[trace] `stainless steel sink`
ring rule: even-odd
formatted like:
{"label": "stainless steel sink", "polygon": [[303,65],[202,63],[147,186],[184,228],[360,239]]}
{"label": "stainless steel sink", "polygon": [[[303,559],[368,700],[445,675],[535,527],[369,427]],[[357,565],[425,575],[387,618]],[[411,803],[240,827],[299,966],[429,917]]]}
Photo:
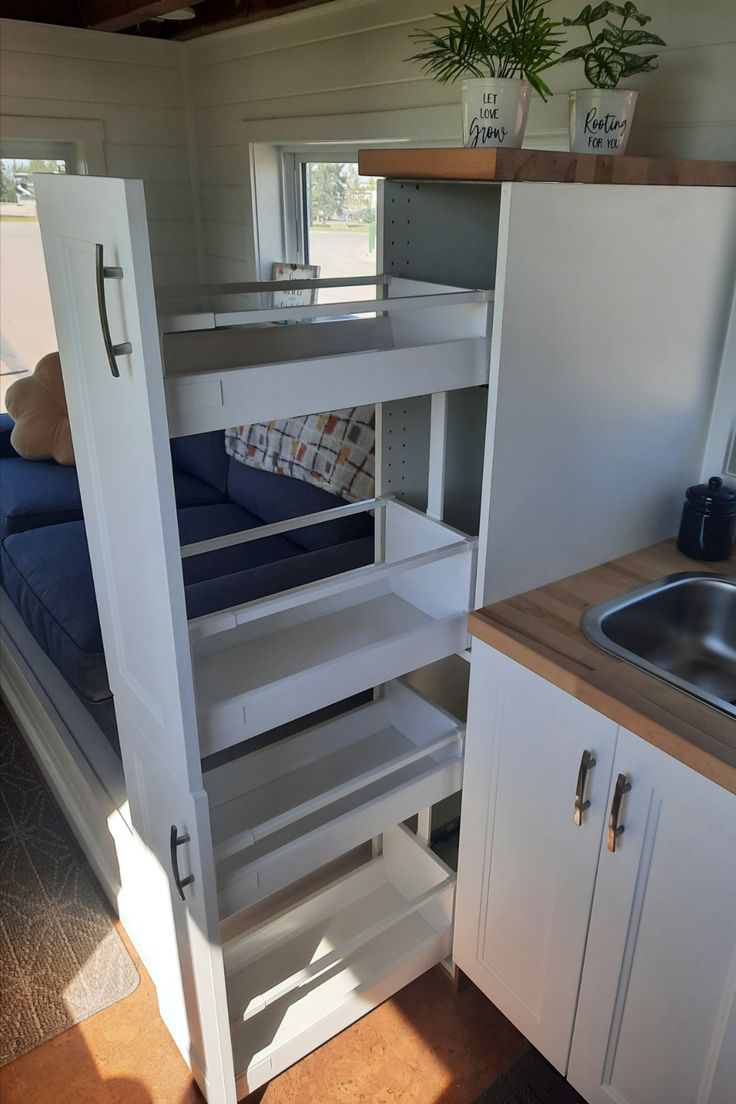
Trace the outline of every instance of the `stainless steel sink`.
{"label": "stainless steel sink", "polygon": [[581,627],[591,641],[608,652],[639,667],[736,718],[736,577],[696,572],[674,574],[590,609],[582,616]]}

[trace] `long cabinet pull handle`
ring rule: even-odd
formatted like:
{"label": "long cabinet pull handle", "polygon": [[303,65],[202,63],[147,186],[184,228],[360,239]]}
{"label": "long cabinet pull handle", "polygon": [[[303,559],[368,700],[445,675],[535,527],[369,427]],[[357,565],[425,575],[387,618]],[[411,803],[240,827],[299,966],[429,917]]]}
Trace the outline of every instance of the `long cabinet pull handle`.
{"label": "long cabinet pull handle", "polygon": [[123,279],[123,269],[115,266],[105,266],[104,261],[104,246],[100,243],[96,243],[95,249],[96,257],[96,280],[98,307],[103,340],[112,376],[118,378],[120,374],[116,361],[117,356],[132,353],[132,346],[130,342],[114,344],[111,337],[107,312],[104,279]]}
{"label": "long cabinet pull handle", "polygon": [[585,793],[588,774],[591,768],[596,765],[595,753],[587,749],[582,752],[577,780],[575,796],[573,821],[577,827],[581,827],[583,823],[583,814],[590,806],[590,801],[585,799]]}
{"label": "long cabinet pull handle", "polygon": [[619,822],[621,807],[623,796],[631,790],[631,785],[626,775],[621,772],[617,778],[612,801],[610,815],[608,833],[608,850],[612,853],[616,851],[616,840],[625,832],[625,826]]}
{"label": "long cabinet pull handle", "polygon": [[195,878],[192,873],[182,879],[179,870],[177,848],[182,845],[190,841],[190,834],[185,834],[179,837],[176,825],[172,825],[170,829],[170,851],[172,872],[177,890],[182,901],[185,900],[184,888],[194,882]]}

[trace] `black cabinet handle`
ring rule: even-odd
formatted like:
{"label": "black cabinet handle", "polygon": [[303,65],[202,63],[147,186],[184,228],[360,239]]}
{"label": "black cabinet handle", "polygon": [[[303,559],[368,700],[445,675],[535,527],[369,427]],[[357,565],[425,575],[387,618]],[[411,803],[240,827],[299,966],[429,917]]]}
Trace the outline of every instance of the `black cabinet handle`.
{"label": "black cabinet handle", "polygon": [[190,838],[189,833],[179,836],[176,825],[172,825],[170,831],[170,851],[172,872],[177,890],[181,899],[185,901],[184,887],[193,883],[195,879],[194,875],[190,874],[182,879],[179,871],[177,847],[189,842]]}
{"label": "black cabinet handle", "polygon": [[128,342],[113,344],[111,337],[107,312],[104,281],[108,279],[123,279],[123,269],[115,266],[104,266],[104,249],[102,244],[96,242],[96,280],[98,307],[103,340],[112,376],[118,378],[120,374],[115,358],[120,355],[132,353],[132,345]]}

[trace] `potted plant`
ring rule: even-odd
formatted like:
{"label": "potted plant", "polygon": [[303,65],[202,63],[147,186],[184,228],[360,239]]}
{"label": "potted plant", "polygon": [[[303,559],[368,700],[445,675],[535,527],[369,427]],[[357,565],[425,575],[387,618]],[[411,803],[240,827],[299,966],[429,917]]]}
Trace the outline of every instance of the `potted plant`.
{"label": "potted plant", "polygon": [[408,60],[419,62],[425,72],[442,84],[462,79],[463,134],[465,147],[499,146],[518,147],[522,144],[529,104],[531,86],[544,100],[551,92],[540,74],[555,63],[562,36],[556,29],[562,25],[547,18],[541,0],[481,0],[477,9],[466,4],[464,8],[454,7],[449,14],[436,14],[442,25],[434,29],[417,30],[412,37],[424,47]]}
{"label": "potted plant", "polygon": [[[652,17],[639,12],[633,1],[620,4],[605,1],[594,6],[587,4],[575,19],[562,18],[564,26],[584,26],[588,34],[588,41],[564,54],[560,61],[584,60],[585,75],[592,87],[570,91],[570,148],[572,152],[622,154],[625,150],[639,92],[618,87],[621,80],[656,69],[657,54],[640,54],[632,48],[650,45],[666,45],[660,37],[643,29]],[[594,36],[591,26],[603,20],[606,25]],[[608,19],[610,15],[619,16],[619,22]]]}

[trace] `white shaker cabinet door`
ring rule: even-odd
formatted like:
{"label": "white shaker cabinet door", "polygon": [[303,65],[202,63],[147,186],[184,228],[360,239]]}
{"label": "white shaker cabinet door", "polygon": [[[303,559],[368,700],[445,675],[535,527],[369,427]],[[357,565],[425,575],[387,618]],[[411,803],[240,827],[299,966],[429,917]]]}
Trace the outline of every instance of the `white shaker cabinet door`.
{"label": "white shaker cabinet door", "polygon": [[[617,732],[616,724],[481,642],[473,640],[454,948],[455,962],[561,1072],[566,1072]],[[590,804],[576,815],[576,800]]]}
{"label": "white shaker cabinet door", "polygon": [[[621,802],[603,841],[568,1078],[590,1104],[732,1104],[736,1101],[736,797],[627,731],[620,730],[608,808],[621,793]],[[608,839],[617,827],[625,830],[614,839]]]}

